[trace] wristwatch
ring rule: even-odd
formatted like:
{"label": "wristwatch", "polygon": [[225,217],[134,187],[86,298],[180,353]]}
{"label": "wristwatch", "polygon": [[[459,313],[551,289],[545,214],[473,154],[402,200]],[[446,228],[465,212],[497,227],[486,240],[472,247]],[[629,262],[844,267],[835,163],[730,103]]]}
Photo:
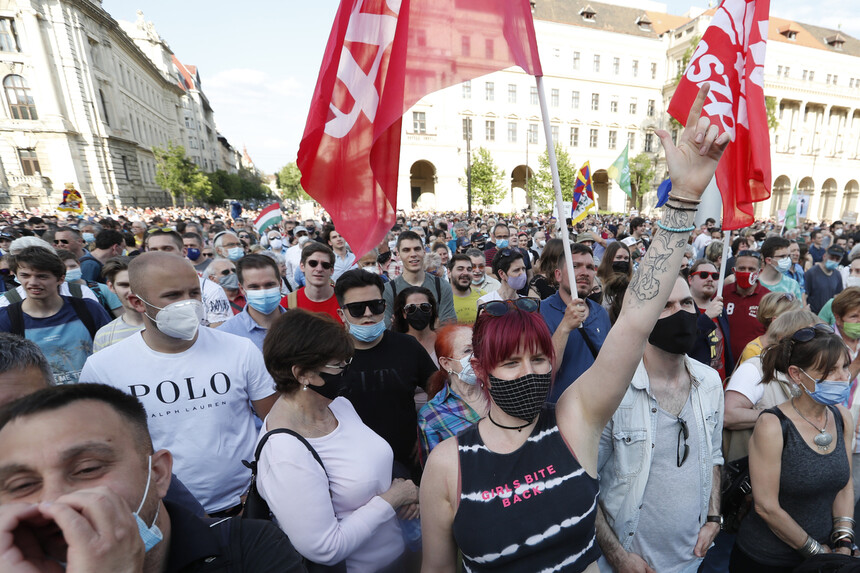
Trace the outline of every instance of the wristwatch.
{"label": "wristwatch", "polygon": [[724,520],[722,515],[708,515],[706,519],[706,522],[711,522],[718,523],[721,530],[723,529],[724,525]]}

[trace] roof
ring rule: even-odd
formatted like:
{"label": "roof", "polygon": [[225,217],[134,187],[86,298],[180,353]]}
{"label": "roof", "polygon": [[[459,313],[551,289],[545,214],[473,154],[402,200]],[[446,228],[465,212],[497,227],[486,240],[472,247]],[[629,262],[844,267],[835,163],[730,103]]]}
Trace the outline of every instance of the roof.
{"label": "roof", "polygon": [[[662,22],[664,18],[680,18],[673,16],[651,12],[647,12],[641,9],[596,2],[592,0],[535,0],[533,16],[537,20],[542,20],[611,32],[620,33],[649,38],[659,38],[657,20]],[[641,28],[638,23],[644,17],[652,22],[650,29]],[[585,11],[595,13],[593,21],[586,21],[581,14]],[[682,23],[689,21],[688,17]]]}
{"label": "roof", "polygon": [[[811,38],[811,40],[817,42],[820,49],[824,49],[836,53],[843,53],[854,56],[860,56],[860,40],[849,35],[842,31],[802,23],[798,25],[807,33]],[[835,36],[844,41],[841,50],[834,46],[828,45],[828,40]],[[780,41],[791,43],[791,40],[780,36]],[[802,34],[798,33],[797,37],[800,38]]]}
{"label": "roof", "polygon": [[183,65],[174,54],[171,59],[179,72],[181,80],[179,84],[185,91],[195,89],[195,85],[196,67]]}
{"label": "roof", "polygon": [[652,26],[656,34],[661,35],[667,31],[681,27],[691,21],[691,18],[687,16],[680,16],[657,12],[649,11],[646,12],[652,23]]}

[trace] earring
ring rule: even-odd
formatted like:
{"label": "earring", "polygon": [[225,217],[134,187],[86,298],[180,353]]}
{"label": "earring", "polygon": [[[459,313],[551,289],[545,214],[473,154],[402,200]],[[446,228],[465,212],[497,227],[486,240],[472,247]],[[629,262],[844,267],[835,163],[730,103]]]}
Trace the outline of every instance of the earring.
{"label": "earring", "polygon": [[302,387],[302,391],[307,391],[308,389],[308,383],[305,383]]}

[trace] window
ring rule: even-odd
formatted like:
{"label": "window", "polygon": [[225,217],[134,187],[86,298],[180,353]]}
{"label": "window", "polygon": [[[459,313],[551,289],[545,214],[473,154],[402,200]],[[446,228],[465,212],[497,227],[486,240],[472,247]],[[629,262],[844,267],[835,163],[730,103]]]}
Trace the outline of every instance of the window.
{"label": "window", "polygon": [[653,152],[654,142],[654,133],[648,133],[645,135],[644,152]]}
{"label": "window", "polygon": [[470,36],[461,36],[461,55],[464,57],[470,57]]}
{"label": "window", "polygon": [[508,103],[515,104],[517,99],[517,86],[514,84],[508,84]]}
{"label": "window", "polygon": [[790,74],[790,67],[788,66],[787,65],[784,69],[784,73],[783,77],[788,78]]}
{"label": "window", "polygon": [[636,142],[636,134],[634,133],[629,133],[628,136],[628,141],[629,151],[631,154],[634,150]]}
{"label": "window", "polygon": [[468,80],[462,83],[462,95],[463,99],[471,99],[471,80]]}
{"label": "window", "polygon": [[508,122],[508,133],[507,138],[509,143],[517,143],[517,124],[514,122]]}
{"label": "window", "polygon": [[530,89],[530,104],[533,105],[538,105],[538,92],[536,87],[532,86]]}
{"label": "window", "polygon": [[99,89],[99,95],[104,121],[108,126],[110,123],[107,106],[107,102],[102,89]]}
{"label": "window", "polygon": [[655,100],[651,99],[652,100],[648,100],[647,111],[647,115],[652,118],[655,114]]}
{"label": "window", "polygon": [[23,176],[32,176],[41,174],[38,158],[35,149],[18,149],[22,172]]}
{"label": "window", "polygon": [[596,72],[600,72],[600,55],[595,54],[593,60],[593,71]]}
{"label": "window", "polygon": [[185,124],[187,128],[192,129],[194,128],[194,119],[189,116],[185,116]]}
{"label": "window", "polygon": [[128,164],[128,157],[123,155],[121,158],[125,178],[127,181],[131,181]]}
{"label": "window", "polygon": [[426,133],[426,113],[422,112],[414,111],[413,114],[413,133],[424,134]]}
{"label": "window", "polygon": [[486,101],[494,101],[494,82],[485,82],[485,95]]}
{"label": "window", "polygon": [[491,120],[485,120],[485,139],[490,142],[495,141],[495,121]]}
{"label": "window", "polygon": [[10,113],[13,119],[35,120],[38,119],[34,100],[26,83],[23,77],[18,75],[10,75],[5,78],[3,82],[6,95],[10,109]]}
{"label": "window", "polygon": [[493,39],[485,39],[485,59],[490,60],[494,60],[494,44]]}
{"label": "window", "polygon": [[463,118],[462,123],[462,134],[463,140],[472,140],[472,118]]}
{"label": "window", "polygon": [[633,77],[638,77],[639,65],[639,64],[638,60],[633,60],[632,63],[632,71]]}
{"label": "window", "polygon": [[538,124],[534,123],[530,123],[528,129],[528,144],[538,144]]}
{"label": "window", "polygon": [[189,147],[192,149],[198,149],[198,145],[197,140],[195,137],[189,137]]}
{"label": "window", "polygon": [[[808,79],[808,70],[803,70],[802,75],[802,80],[805,81]],[[827,83],[829,83],[830,77],[830,76],[828,73],[827,79]]]}
{"label": "window", "polygon": [[553,143],[558,143],[559,135],[559,127],[556,125],[552,125],[551,128],[551,135]]}
{"label": "window", "polygon": [[580,52],[576,51],[573,53],[573,57],[572,66],[574,70],[579,70],[580,68]]}
{"label": "window", "polygon": [[615,75],[619,75],[620,71],[620,58],[614,56],[613,61],[613,72]]}
{"label": "window", "polygon": [[580,92],[578,91],[573,91],[572,94],[571,103],[571,107],[574,109],[579,109],[580,99]]}
{"label": "window", "polygon": [[[832,80],[832,85],[837,85],[838,81],[838,75],[834,74]],[[810,80],[812,79],[811,77]]]}
{"label": "window", "polygon": [[598,145],[598,130],[596,129],[590,129],[589,146],[590,147],[595,149]]}
{"label": "window", "polygon": [[20,46],[18,39],[15,22],[13,18],[0,18],[0,51],[7,52],[20,52]]}
{"label": "window", "polygon": [[579,127],[570,127],[570,147],[578,147],[579,141]]}
{"label": "window", "polygon": [[594,93],[592,94],[591,103],[591,110],[594,111],[598,111],[599,109],[599,94]]}
{"label": "window", "polygon": [[637,102],[635,98],[633,98],[630,103],[629,106],[629,113],[634,116],[637,112]]}
{"label": "window", "polygon": [[777,76],[780,77],[782,76],[783,71],[783,67],[782,65],[778,65],[777,68]]}
{"label": "window", "polygon": [[652,80],[656,80],[657,74],[657,64],[652,62],[650,65],[651,73],[651,78]]}
{"label": "window", "polygon": [[810,82],[814,80],[814,70],[810,70],[809,75],[809,80]]}
{"label": "window", "polygon": [[559,105],[559,89],[555,88],[554,87],[551,91],[551,106],[554,107],[558,107]]}
{"label": "window", "polygon": [[614,99],[610,102],[610,112],[615,113],[617,113],[618,109],[618,101]]}
{"label": "window", "polygon": [[617,131],[613,130],[609,130],[608,141],[608,145],[609,149],[616,149],[617,147]]}

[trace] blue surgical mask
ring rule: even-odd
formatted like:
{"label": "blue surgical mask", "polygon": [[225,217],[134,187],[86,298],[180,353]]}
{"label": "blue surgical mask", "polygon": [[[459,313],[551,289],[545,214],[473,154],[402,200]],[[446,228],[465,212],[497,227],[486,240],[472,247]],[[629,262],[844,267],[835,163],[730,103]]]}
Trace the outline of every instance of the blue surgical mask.
{"label": "blue surgical mask", "polygon": [[282,298],[279,286],[271,289],[251,290],[246,290],[245,295],[247,303],[254,309],[263,314],[267,315],[273,312],[278,306]]}
{"label": "blue surgical mask", "polygon": [[827,260],[826,262],[825,260],[825,267],[829,270],[836,270],[838,267],[839,263],[840,262],[831,260]]}
{"label": "blue surgical mask", "polygon": [[95,241],[95,236],[93,233],[89,232],[83,232],[82,235],[83,240],[88,243],[91,243]]}
{"label": "blue surgical mask", "polygon": [[791,267],[792,263],[790,257],[785,257],[778,260],[777,267],[780,272],[784,273],[788,271]]}
{"label": "blue surgical mask", "polygon": [[196,248],[192,248],[190,247],[188,248],[187,249],[187,256],[189,260],[194,261],[198,260],[200,258],[201,254],[201,250]]}
{"label": "blue surgical mask", "polygon": [[381,320],[377,323],[366,325],[354,324],[348,321],[347,322],[349,329],[349,334],[353,336],[356,340],[364,342],[372,342],[381,336],[385,330],[385,325],[383,320]]}
{"label": "blue surgical mask", "polygon": [[461,371],[457,375],[462,382],[469,385],[475,385],[477,382],[477,376],[473,369],[471,362],[472,354],[465,356],[459,360],[461,367]]}
{"label": "blue surgical mask", "polygon": [[82,278],[82,271],[79,267],[74,269],[67,269],[65,276],[65,282],[71,282],[76,281]]}
{"label": "blue surgical mask", "polygon": [[509,243],[508,239],[501,239],[496,242],[496,245],[498,249],[503,249],[507,247],[508,247]]}
{"label": "blue surgical mask", "polygon": [[151,480],[152,460],[149,455],[147,482],[143,497],[139,506],[133,514],[137,523],[140,537],[144,543],[145,548],[145,552],[148,552],[155,546],[163,540],[163,534],[156,524],[160,508],[160,503],[158,504],[156,513],[151,526],[147,526],[139,514],[147,498]]}
{"label": "blue surgical mask", "polygon": [[244,247],[238,246],[228,249],[227,256],[228,259],[235,262],[242,258],[244,255]]}
{"label": "blue surgical mask", "polygon": [[851,388],[847,382],[822,379],[816,380],[808,374],[802,369],[800,369],[806,376],[815,382],[815,388],[813,392],[810,392],[804,388],[811,398],[817,402],[824,405],[832,405],[843,404],[847,402]]}

